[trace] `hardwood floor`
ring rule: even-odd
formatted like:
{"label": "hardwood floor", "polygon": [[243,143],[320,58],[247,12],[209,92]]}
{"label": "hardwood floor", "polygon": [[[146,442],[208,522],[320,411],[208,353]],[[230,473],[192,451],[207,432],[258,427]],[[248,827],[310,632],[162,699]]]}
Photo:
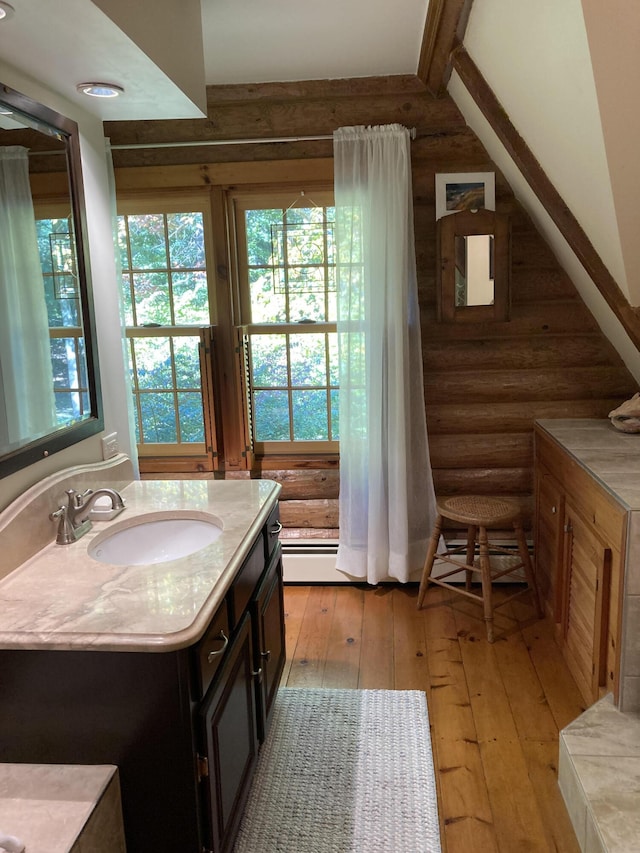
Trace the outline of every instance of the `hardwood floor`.
{"label": "hardwood floor", "polygon": [[558,731],[581,713],[584,708],[577,688],[560,655],[548,620],[535,620],[526,601],[510,603],[496,612],[496,643],[487,643],[480,606],[437,586],[429,589],[422,612],[416,610],[417,586],[377,586],[285,586],[287,659],[282,684],[288,686],[401,689],[425,690],[428,702],[438,791],[443,850],[447,853],[548,853],[580,853],[557,783]]}

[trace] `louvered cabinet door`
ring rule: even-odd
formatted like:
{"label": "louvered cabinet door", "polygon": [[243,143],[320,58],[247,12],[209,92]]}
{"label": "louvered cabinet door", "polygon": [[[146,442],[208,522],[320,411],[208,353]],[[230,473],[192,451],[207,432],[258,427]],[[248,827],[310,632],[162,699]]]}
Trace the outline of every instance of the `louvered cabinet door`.
{"label": "louvered cabinet door", "polygon": [[619,697],[621,618],[628,517],[628,510],[598,479],[565,448],[545,432],[543,426],[535,425],[535,552],[537,579],[549,613],[553,609],[556,639],[588,705],[610,691],[617,703]]}
{"label": "louvered cabinet door", "polygon": [[609,596],[612,559],[612,550],[596,533],[593,524],[589,525],[567,500],[564,518],[563,602],[562,641],[563,653],[585,701],[590,704],[597,700],[607,685],[607,650]]}

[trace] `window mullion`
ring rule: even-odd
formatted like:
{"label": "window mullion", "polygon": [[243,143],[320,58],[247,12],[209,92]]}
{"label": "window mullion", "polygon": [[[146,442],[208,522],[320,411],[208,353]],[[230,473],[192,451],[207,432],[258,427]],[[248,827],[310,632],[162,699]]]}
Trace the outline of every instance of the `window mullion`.
{"label": "window mullion", "polygon": [[327,436],[330,441],[332,434],[331,405],[331,386],[330,363],[329,340],[328,333],[324,333],[324,337],[326,388],[327,421]]}
{"label": "window mullion", "polygon": [[140,441],[142,444],[144,441],[144,432],[140,389],[138,379],[138,371],[135,347],[135,338],[130,338],[129,343],[131,364],[132,368],[131,373],[132,390],[134,398],[134,404],[136,408]]}
{"label": "window mullion", "polygon": [[127,274],[127,279],[130,296],[130,300],[132,315],[132,322],[134,326],[138,326],[136,298],[134,279],[131,244],[129,222],[129,215],[123,215],[125,230],[125,241],[128,267]]}
{"label": "window mullion", "polygon": [[323,270],[325,286],[324,293],[324,298],[325,318],[329,318],[329,268],[328,264],[329,260],[328,255],[328,231],[327,208],[323,206]]}
{"label": "window mullion", "polygon": [[173,273],[170,255],[170,250],[168,224],[168,218],[166,212],[163,215],[163,228],[165,256],[166,258],[166,270],[162,270],[167,274],[167,281],[169,305],[171,321],[172,325],[176,325],[174,300],[173,291]]}
{"label": "window mullion", "polygon": [[173,403],[176,425],[176,439],[178,444],[182,443],[181,433],[180,416],[178,401],[178,396],[177,377],[175,351],[174,340],[173,336],[168,336],[169,345],[172,383],[172,390]]}
{"label": "window mullion", "polygon": [[286,333],[286,347],[287,369],[287,391],[289,415],[289,426],[290,440],[294,441],[293,399],[292,390],[291,352],[290,338],[290,334]]}
{"label": "window mullion", "polygon": [[291,319],[290,308],[289,276],[288,253],[288,222],[287,211],[285,211],[283,215],[283,230],[282,234],[283,246],[282,256],[283,260],[283,268],[282,273],[284,278],[285,294],[285,316],[288,323]]}

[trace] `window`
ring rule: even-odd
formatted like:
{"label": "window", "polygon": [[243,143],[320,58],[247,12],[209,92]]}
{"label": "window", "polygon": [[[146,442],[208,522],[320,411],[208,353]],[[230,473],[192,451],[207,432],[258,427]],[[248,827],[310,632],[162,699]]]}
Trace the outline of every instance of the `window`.
{"label": "window", "polygon": [[334,213],[332,197],[326,192],[311,191],[307,194],[236,195],[233,199],[237,235],[241,314],[247,347],[248,388],[254,451],[259,454],[302,452],[336,452],[338,448],[338,358],[336,325],[337,309],[333,229]]}
{"label": "window", "polygon": [[211,324],[212,314],[207,277],[208,233],[210,229],[207,199],[191,198],[177,200],[142,200],[121,203],[118,221],[118,239],[122,280],[122,291],[134,402],[136,435],[140,456],[194,455],[212,452],[213,434],[208,434],[202,384],[202,358],[207,329]]}
{"label": "window", "polygon": [[36,232],[47,307],[57,422],[60,426],[73,423],[90,411],[87,375],[87,367],[74,252],[73,227],[68,212],[68,205],[44,204],[36,204]]}

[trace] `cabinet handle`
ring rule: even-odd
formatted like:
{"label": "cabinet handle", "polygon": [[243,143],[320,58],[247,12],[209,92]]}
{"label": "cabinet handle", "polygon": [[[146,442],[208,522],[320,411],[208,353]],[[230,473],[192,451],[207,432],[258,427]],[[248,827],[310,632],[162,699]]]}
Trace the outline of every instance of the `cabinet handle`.
{"label": "cabinet handle", "polygon": [[229,638],[225,634],[223,629],[221,629],[217,638],[223,641],[223,644],[220,649],[209,651],[207,657],[207,661],[209,664],[213,663],[214,659],[219,656],[224,652],[227,647],[229,642]]}
{"label": "cabinet handle", "polygon": [[258,684],[261,684],[262,682],[263,671],[261,667],[256,671],[252,672],[253,677],[257,680]]}
{"label": "cabinet handle", "polygon": [[278,520],[268,529],[268,533],[271,535],[276,535],[280,533],[282,529],[282,525],[280,521]]}
{"label": "cabinet handle", "polygon": [[556,514],[557,510],[556,506],[552,506],[551,508],[551,512],[552,514]]}
{"label": "cabinet handle", "polygon": [[271,650],[267,650],[263,652],[262,651],[260,656],[265,660],[268,662],[271,658]]}

